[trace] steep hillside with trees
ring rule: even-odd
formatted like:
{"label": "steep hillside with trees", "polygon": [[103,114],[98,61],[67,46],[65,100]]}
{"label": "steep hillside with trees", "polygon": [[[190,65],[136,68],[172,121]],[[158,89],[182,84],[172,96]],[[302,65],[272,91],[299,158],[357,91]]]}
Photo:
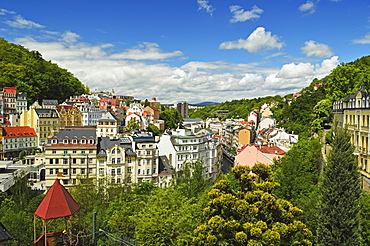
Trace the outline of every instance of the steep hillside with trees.
{"label": "steep hillside with trees", "polygon": [[86,92],[87,88],[76,78],[69,72],[65,69],[60,68],[57,64],[44,60],[38,51],[30,51],[22,46],[10,43],[0,37],[0,88],[7,87],[16,87],[19,92],[27,93],[28,97],[28,102],[32,103],[37,100],[48,99],[56,99],[61,102],[72,95],[80,95]]}

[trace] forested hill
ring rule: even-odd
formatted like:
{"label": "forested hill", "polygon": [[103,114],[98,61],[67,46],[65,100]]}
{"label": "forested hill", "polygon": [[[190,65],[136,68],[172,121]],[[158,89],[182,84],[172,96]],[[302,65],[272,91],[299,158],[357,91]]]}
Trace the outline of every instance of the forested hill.
{"label": "forested hill", "polygon": [[22,92],[27,93],[28,102],[32,103],[37,100],[48,99],[56,99],[61,102],[73,95],[79,95],[85,93],[86,89],[84,85],[68,71],[49,61],[45,61],[42,56],[38,51],[30,51],[22,46],[7,42],[5,39],[0,38],[0,90],[4,87],[16,87],[18,92]]}
{"label": "forested hill", "polygon": [[[324,125],[332,122],[332,101],[344,99],[350,94],[354,93],[362,86],[370,91],[370,56],[366,56],[349,63],[342,63],[337,67],[327,76],[319,80],[314,79],[310,85],[298,92],[302,95],[295,100],[289,105],[287,99],[292,99],[292,94],[283,97],[277,96],[272,96],[261,98],[234,100],[230,102],[227,101],[216,106],[207,106],[202,109],[198,109],[190,113],[190,117],[196,117],[200,118],[215,117],[217,110],[230,110],[225,118],[238,117],[246,119],[251,110],[260,108],[264,103],[268,103],[274,101],[278,103],[277,107],[273,108],[274,113],[273,117],[277,119],[281,127],[285,127],[290,132],[310,134],[321,131]],[[322,84],[318,91],[313,90],[316,84]]]}

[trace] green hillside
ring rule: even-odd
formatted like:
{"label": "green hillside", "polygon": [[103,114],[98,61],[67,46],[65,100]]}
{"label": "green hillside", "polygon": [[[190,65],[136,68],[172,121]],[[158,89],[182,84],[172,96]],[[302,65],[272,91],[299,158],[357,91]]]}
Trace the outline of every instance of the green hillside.
{"label": "green hillside", "polygon": [[50,99],[56,99],[61,102],[73,95],[79,95],[85,93],[86,89],[84,85],[68,71],[49,61],[45,61],[38,51],[30,51],[22,46],[7,42],[5,39],[0,38],[0,88],[7,87],[16,87],[19,92],[27,93],[28,97],[28,102],[32,104],[35,100]]}

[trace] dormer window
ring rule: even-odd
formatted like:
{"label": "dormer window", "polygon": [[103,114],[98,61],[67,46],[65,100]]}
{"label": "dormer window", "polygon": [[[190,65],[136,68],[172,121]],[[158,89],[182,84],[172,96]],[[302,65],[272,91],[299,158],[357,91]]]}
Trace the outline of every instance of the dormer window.
{"label": "dormer window", "polygon": [[63,144],[68,144],[69,143],[68,139],[63,139]]}
{"label": "dormer window", "polygon": [[57,144],[57,140],[56,139],[52,139],[54,140],[51,140],[52,145],[53,144]]}
{"label": "dormer window", "polygon": [[78,143],[77,139],[73,139],[72,142],[72,144],[77,144]]}

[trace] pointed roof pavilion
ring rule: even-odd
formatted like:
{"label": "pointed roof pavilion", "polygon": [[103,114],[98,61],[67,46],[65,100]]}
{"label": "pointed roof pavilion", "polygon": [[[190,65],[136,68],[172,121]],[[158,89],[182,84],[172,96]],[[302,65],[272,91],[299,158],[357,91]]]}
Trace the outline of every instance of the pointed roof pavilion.
{"label": "pointed roof pavilion", "polygon": [[70,194],[65,188],[65,187],[61,185],[59,179],[56,179],[54,183],[50,188],[45,196],[39,205],[34,214],[45,220],[55,218],[70,216],[75,212],[80,209],[80,207],[73,198]]}

